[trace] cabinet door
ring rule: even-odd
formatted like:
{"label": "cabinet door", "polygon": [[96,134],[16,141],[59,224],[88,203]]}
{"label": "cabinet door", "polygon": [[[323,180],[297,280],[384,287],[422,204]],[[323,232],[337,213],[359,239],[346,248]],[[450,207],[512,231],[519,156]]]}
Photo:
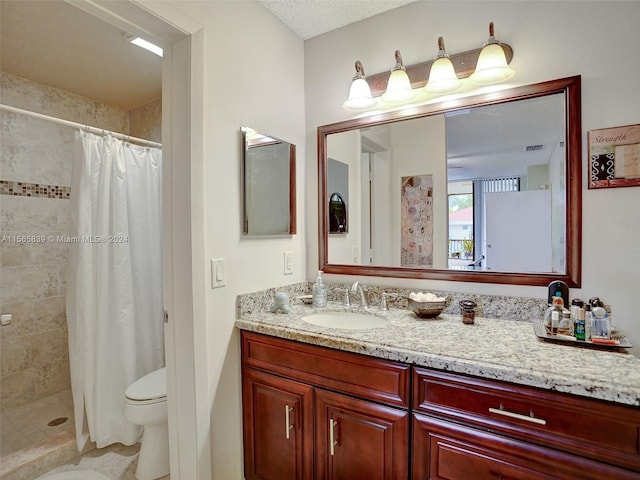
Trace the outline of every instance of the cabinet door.
{"label": "cabinet door", "polygon": [[313,478],[313,390],[311,386],[250,369],[245,369],[243,373],[243,419],[245,466],[245,479],[250,480],[304,480]]}
{"label": "cabinet door", "polygon": [[638,478],[637,473],[576,456],[479,430],[455,423],[414,413],[413,422],[413,431],[412,476],[413,480],[468,480],[472,479],[501,480],[629,480]]}
{"label": "cabinet door", "polygon": [[316,478],[324,480],[402,480],[408,478],[408,413],[402,410],[318,389],[315,394],[316,470]]}

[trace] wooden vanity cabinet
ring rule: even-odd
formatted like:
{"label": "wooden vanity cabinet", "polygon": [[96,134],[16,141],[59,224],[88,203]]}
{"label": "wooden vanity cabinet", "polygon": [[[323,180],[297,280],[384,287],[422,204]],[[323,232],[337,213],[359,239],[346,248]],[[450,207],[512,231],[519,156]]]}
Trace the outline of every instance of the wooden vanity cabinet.
{"label": "wooden vanity cabinet", "polygon": [[316,422],[315,426],[316,438],[316,478],[331,480],[343,479],[347,480],[364,479],[368,480],[401,479],[408,479],[408,436],[409,428],[407,411],[319,389],[316,392]]}
{"label": "wooden vanity cabinet", "polygon": [[243,413],[245,464],[245,480],[283,480],[290,479],[313,480],[313,390],[311,386],[252,369],[246,369],[243,373]]}
{"label": "wooden vanity cabinet", "polygon": [[518,440],[491,432],[475,429],[449,421],[414,413],[413,434],[413,480],[468,480],[472,479],[501,480],[634,480],[640,478],[638,473]]}
{"label": "wooden vanity cabinet", "polygon": [[640,479],[640,409],[504,383],[414,367],[413,380],[412,470],[414,480],[466,480],[470,478],[503,479],[623,480]]}
{"label": "wooden vanity cabinet", "polygon": [[[243,420],[245,463],[245,478],[255,480],[297,480],[314,478],[325,480],[408,480],[409,436],[409,394],[410,366],[398,363],[243,331],[241,335],[243,382]],[[294,408],[289,426],[285,414],[287,407]],[[285,438],[282,432],[291,427],[293,442]]]}
{"label": "wooden vanity cabinet", "polygon": [[353,353],[242,331],[243,423],[246,479],[253,480],[485,480],[640,480],[640,409],[556,392],[418,367]]}

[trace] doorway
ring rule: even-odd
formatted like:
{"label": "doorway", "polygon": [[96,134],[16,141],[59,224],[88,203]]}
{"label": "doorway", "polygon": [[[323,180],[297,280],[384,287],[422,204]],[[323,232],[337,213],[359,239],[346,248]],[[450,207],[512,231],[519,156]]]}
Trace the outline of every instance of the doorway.
{"label": "doorway", "polygon": [[[149,37],[163,46],[165,51],[163,63],[163,135],[165,169],[163,173],[164,271],[164,294],[168,320],[165,324],[165,342],[168,382],[168,396],[172,479],[210,478],[208,391],[197,386],[207,384],[206,369],[196,370],[194,357],[206,353],[205,336],[197,330],[202,327],[194,323],[191,266],[193,257],[203,252],[194,252],[190,236],[190,205],[199,192],[191,192],[189,168],[201,168],[202,160],[198,149],[194,154],[191,147],[201,141],[202,122],[199,115],[192,115],[192,98],[202,98],[202,85],[192,83],[192,77],[203,72],[203,43],[202,27],[173,10],[157,4],[148,9],[132,2],[68,1],[73,5],[110,24],[127,31]],[[181,165],[174,164],[173,159],[180,159]],[[162,14],[150,13],[157,8]]]}

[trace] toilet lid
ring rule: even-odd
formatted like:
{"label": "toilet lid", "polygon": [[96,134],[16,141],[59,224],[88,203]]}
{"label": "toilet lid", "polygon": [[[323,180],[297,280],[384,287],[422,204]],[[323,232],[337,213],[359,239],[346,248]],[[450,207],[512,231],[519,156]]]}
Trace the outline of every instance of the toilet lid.
{"label": "toilet lid", "polygon": [[163,367],[144,376],[136,381],[127,388],[125,393],[126,397],[132,400],[149,400],[166,397],[167,393],[166,372],[166,367]]}

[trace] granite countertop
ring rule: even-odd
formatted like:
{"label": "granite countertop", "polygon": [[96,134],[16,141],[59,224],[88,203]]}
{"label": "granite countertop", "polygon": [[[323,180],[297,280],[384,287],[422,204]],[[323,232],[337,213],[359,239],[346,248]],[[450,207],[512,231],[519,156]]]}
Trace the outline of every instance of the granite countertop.
{"label": "granite countertop", "polygon": [[[312,325],[302,320],[303,315],[315,312],[310,306],[293,303],[291,312],[286,314],[260,310],[242,313],[236,321],[237,328],[302,342],[416,365],[530,386],[628,405],[640,406],[640,359],[618,349],[611,351],[551,343],[541,340],[534,334],[531,322],[476,317],[474,325],[464,325],[459,315],[441,315],[435,319],[418,319],[410,310],[394,308],[385,313],[372,308],[371,313],[384,316],[387,320],[385,327],[361,330],[329,328]],[[347,311],[341,304],[330,302],[326,310]]]}

